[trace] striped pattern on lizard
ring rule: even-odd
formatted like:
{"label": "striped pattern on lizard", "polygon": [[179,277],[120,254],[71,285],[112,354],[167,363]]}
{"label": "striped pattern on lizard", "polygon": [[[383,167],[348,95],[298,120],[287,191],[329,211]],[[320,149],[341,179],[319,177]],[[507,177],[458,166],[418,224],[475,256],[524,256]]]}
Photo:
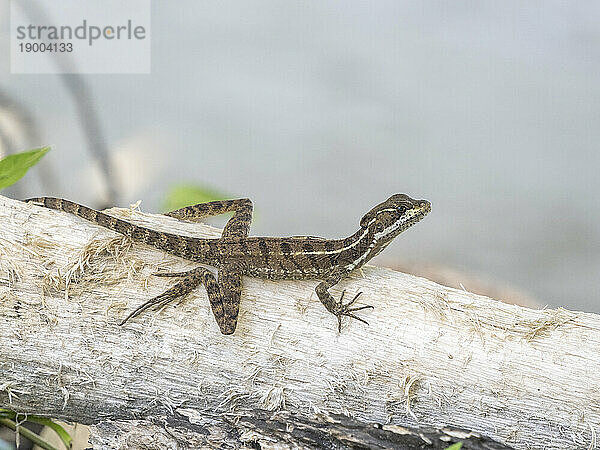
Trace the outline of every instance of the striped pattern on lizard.
{"label": "striped pattern on lizard", "polygon": [[422,219],[432,208],[427,200],[415,200],[404,194],[395,194],[366,213],[361,220],[359,230],[347,238],[335,240],[306,236],[281,238],[275,237],[248,237],[254,207],[249,199],[224,200],[199,204],[172,211],[166,215],[182,220],[196,221],[204,217],[233,212],[219,239],[203,239],[161,232],[140,226],[64,199],[48,197],[33,198],[26,200],[48,208],[67,212],[129,237],[134,241],[152,246],[173,255],[218,269],[218,278],[204,266],[184,272],[154,274],[158,276],[182,278],[174,286],[135,309],[122,321],[121,325],[149,308],[159,308],[190,292],[201,284],[205,286],[213,314],[222,333],[228,335],[235,331],[238,317],[243,276],[274,280],[299,280],[316,279],[323,280],[315,288],[318,297],[327,310],[338,318],[338,331],[341,331],[341,318],[345,316],[367,323],[354,313],[372,306],[352,307],[361,291],[348,303],[342,303],[344,291],[339,300],[335,300],[328,290],[379,253],[400,233]]}

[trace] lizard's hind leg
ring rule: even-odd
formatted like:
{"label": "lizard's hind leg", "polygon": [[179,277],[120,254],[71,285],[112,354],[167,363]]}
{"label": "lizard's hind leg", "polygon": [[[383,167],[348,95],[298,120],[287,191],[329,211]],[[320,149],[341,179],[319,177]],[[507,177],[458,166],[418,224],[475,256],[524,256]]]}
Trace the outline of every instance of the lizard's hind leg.
{"label": "lizard's hind leg", "polygon": [[165,215],[182,220],[197,222],[201,219],[206,217],[224,214],[230,212],[234,212],[234,214],[225,225],[222,236],[225,237],[247,237],[252,219],[253,205],[250,199],[244,198],[239,199],[216,201],[198,204],[186,207],[166,213]]}
{"label": "lizard's hind leg", "polygon": [[120,325],[125,324],[128,320],[137,316],[148,309],[153,308],[159,308],[180,297],[186,295],[202,283],[202,272],[206,271],[210,273],[206,268],[201,267],[187,272],[167,273],[156,273],[155,275],[163,277],[185,277],[184,279],[176,284],[171,288],[141,305],[128,315],[125,319],[121,321]]}
{"label": "lizard's hind leg", "polygon": [[213,314],[220,329],[223,334],[232,334],[236,329],[241,293],[241,276],[236,266],[221,268],[218,281],[211,271],[201,266],[188,272],[166,273],[157,273],[156,276],[169,277],[185,277],[181,281],[165,292],[153,298],[140,306],[127,316],[121,323],[122,325],[132,318],[151,308],[157,309],[162,307],[182,296],[186,295],[201,284],[205,286]]}

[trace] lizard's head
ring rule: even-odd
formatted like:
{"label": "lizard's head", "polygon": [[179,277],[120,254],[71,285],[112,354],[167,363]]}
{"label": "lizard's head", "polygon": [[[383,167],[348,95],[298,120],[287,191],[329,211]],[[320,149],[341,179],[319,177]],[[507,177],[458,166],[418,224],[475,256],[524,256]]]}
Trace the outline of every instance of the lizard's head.
{"label": "lizard's head", "polygon": [[395,194],[369,211],[360,221],[361,228],[366,229],[368,228],[372,233],[374,241],[384,244],[388,243],[400,233],[422,219],[426,215],[431,211],[431,203],[425,200],[416,200],[404,194]]}

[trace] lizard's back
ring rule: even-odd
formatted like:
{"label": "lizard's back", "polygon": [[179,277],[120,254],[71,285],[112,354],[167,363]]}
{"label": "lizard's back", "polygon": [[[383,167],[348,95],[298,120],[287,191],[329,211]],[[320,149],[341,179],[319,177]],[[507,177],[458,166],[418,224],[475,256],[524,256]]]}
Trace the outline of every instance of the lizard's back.
{"label": "lizard's back", "polygon": [[342,254],[339,250],[345,241],[327,240],[323,238],[305,236],[281,238],[267,237],[223,238],[217,241],[218,251],[222,261],[236,264],[244,275],[268,279],[312,279],[327,276],[338,263]]}

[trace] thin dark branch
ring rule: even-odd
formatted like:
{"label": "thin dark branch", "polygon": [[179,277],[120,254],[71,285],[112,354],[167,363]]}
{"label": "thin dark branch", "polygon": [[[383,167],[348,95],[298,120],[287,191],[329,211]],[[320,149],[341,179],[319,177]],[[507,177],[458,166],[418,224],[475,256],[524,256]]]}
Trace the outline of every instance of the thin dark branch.
{"label": "thin dark branch", "polygon": [[[76,72],[76,65],[72,59],[67,59],[69,55],[63,55],[63,58],[55,60],[60,69],[60,75],[67,89],[74,99],[77,110],[77,116],[88,142],[88,148],[99,164],[102,173],[106,181],[106,188],[107,204],[114,205],[117,201],[118,187],[112,171],[107,148],[99,117],[95,108],[88,84],[80,74]],[[49,23],[49,16],[42,6],[33,2],[19,2],[18,4],[33,22],[44,23]]]}

